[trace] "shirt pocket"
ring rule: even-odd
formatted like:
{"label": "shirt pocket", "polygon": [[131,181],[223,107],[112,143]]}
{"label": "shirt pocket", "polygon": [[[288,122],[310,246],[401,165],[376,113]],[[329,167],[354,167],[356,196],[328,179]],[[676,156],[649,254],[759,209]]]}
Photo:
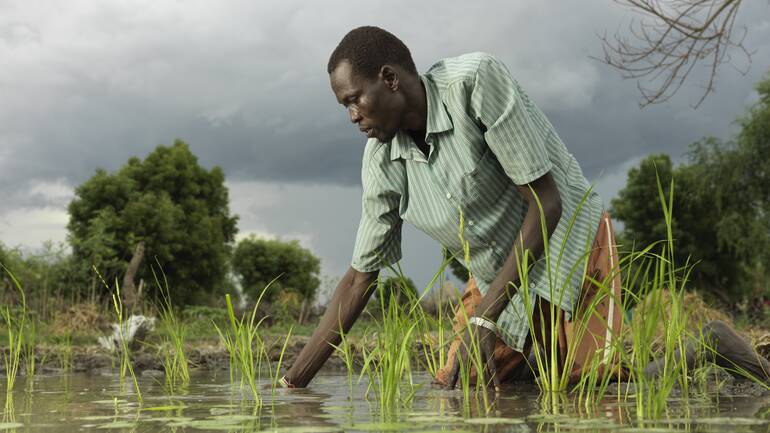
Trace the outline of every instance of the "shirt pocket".
{"label": "shirt pocket", "polygon": [[473,204],[480,201],[489,204],[499,198],[512,184],[499,163],[494,153],[488,148],[483,154],[475,163],[471,171],[462,175],[460,182],[460,187],[462,191],[464,201],[468,204]]}

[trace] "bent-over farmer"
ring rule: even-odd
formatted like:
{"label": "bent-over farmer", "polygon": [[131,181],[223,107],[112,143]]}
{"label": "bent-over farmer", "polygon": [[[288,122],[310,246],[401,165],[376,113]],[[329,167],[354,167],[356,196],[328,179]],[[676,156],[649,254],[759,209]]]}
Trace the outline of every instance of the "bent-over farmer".
{"label": "bent-over farmer", "polygon": [[[456,315],[455,328],[461,331],[451,347],[445,368],[439,371],[435,381],[452,388],[457,383],[459,359],[464,359],[470,332],[477,335],[484,364],[484,379],[496,384],[522,377],[531,340],[557,338],[560,358],[569,343],[578,348],[571,374],[578,375],[597,355],[605,368],[616,362],[606,349],[619,334],[622,321],[620,309],[620,278],[612,224],[599,196],[592,191],[578,164],[541,110],[532,102],[501,61],[486,53],[473,53],[441,60],[419,75],[408,48],[395,35],[376,27],[360,27],[348,32],[330,56],[328,67],[331,87],[339,103],[347,108],[351,121],[368,137],[362,163],[362,211],[351,266],[339,283],[313,335],[281,382],[286,387],[306,387],[340,342],[339,331],[348,332],[369,299],[380,269],[401,259],[401,231],[404,220],[428,234],[457,257],[463,257],[463,245],[458,233],[461,215],[464,220],[464,238],[470,249],[469,268],[477,284],[466,289]],[[528,318],[554,307],[562,318],[554,336],[530,331]],[[581,305],[588,305],[597,291],[589,280],[604,281],[611,293],[600,298],[591,314],[581,314]],[[528,255],[528,303],[520,290],[519,265],[526,251]],[[575,327],[584,325],[587,332],[575,334]],[[546,269],[546,244],[551,269]],[[467,316],[471,326],[463,326]]]}

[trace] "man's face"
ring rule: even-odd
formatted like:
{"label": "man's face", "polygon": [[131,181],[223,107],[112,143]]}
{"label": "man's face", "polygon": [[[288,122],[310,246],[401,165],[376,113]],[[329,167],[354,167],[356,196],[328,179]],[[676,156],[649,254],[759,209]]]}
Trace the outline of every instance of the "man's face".
{"label": "man's face", "polygon": [[380,74],[372,78],[367,78],[354,73],[349,62],[343,60],[330,75],[331,86],[339,103],[346,107],[351,121],[357,125],[361,131],[371,138],[375,138],[384,142],[390,141],[395,135],[400,125],[400,120],[404,102],[399,93],[393,90],[392,82],[390,82]]}

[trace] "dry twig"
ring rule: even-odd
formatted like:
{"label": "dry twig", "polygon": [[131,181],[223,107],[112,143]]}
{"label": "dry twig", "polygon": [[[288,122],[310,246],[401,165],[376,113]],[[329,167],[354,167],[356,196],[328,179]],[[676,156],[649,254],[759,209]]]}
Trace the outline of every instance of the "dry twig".
{"label": "dry twig", "polygon": [[[744,48],[743,43],[747,31],[745,27],[737,39],[734,34],[734,24],[742,0],[615,0],[643,16],[639,21],[633,20],[630,25],[631,37],[617,33],[613,38],[602,36],[604,59],[598,59],[621,71],[623,78],[638,79],[638,87],[642,96],[641,106],[667,101],[681,88],[688,76],[699,63],[704,62],[709,74],[702,95],[693,107],[697,108],[714,89],[718,66],[731,62],[730,51],[738,51],[744,54],[747,60],[746,69],[739,72],[746,74],[751,61],[751,53]],[[643,79],[647,81],[647,85],[642,84]]]}

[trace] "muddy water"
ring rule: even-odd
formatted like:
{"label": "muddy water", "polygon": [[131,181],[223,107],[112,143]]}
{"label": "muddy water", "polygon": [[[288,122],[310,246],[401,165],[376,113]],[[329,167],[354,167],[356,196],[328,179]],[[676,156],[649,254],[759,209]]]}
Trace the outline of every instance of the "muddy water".
{"label": "muddy water", "polygon": [[355,384],[350,399],[346,375],[326,373],[316,378],[310,388],[302,390],[277,390],[273,396],[265,390],[261,408],[257,410],[245,392],[230,384],[227,372],[195,374],[188,388],[171,395],[165,392],[161,378],[141,377],[139,382],[145,401],[140,406],[128,383],[122,391],[117,377],[111,374],[85,374],[40,376],[35,379],[31,391],[25,389],[24,377],[18,381],[18,391],[13,394],[13,410],[0,417],[0,432],[65,432],[88,431],[147,432],[265,431],[296,432],[378,431],[561,432],[573,431],[588,432],[749,431],[770,432],[770,397],[703,397],[686,401],[671,400],[665,421],[643,423],[636,419],[633,401],[623,402],[610,398],[593,411],[578,410],[574,401],[545,402],[531,386],[508,389],[494,401],[494,409],[486,414],[476,402],[464,406],[460,391],[448,391],[430,387],[428,375],[418,375],[415,382],[425,384],[418,390],[412,404],[385,418],[374,395],[365,399],[366,383]]}

